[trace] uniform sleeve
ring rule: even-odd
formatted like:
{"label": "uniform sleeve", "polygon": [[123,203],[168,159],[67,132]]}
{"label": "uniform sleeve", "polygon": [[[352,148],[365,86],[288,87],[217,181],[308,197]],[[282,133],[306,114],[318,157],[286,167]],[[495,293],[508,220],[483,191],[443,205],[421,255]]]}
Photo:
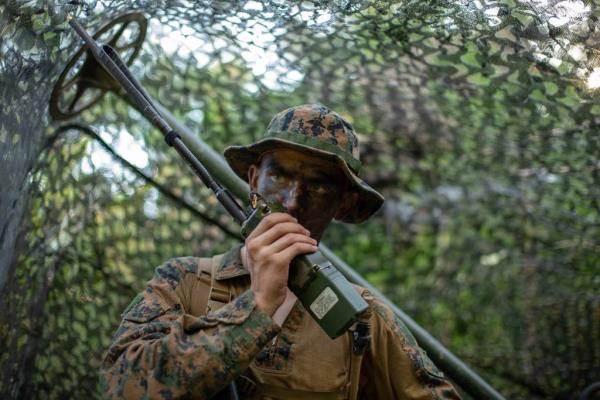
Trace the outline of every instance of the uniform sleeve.
{"label": "uniform sleeve", "polygon": [[367,293],[365,297],[371,307],[372,312],[371,323],[371,332],[372,338],[369,349],[365,353],[361,370],[361,398],[394,399],[461,399],[451,383],[445,378],[443,373],[438,369],[419,346],[408,329],[389,307],[379,300]]}
{"label": "uniform sleeve", "polygon": [[111,342],[103,363],[102,376],[105,392],[110,398],[145,399],[173,399],[182,397],[209,398],[223,388],[246,369],[253,358],[280,329],[268,315],[256,307],[253,292],[247,291],[217,311],[201,317],[195,317],[182,311],[184,307],[176,294],[176,290],[185,272],[181,262],[170,262],[158,268],[155,277],[150,281],[146,290],[135,299],[123,315],[123,319]]}

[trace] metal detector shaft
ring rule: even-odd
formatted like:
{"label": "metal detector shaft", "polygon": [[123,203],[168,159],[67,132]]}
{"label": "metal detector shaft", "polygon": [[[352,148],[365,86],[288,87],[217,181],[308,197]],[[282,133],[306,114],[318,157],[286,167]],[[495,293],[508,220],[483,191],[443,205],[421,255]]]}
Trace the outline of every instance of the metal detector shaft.
{"label": "metal detector shaft", "polygon": [[[245,236],[268,214],[273,211],[286,211],[279,205],[262,203],[261,207],[247,213],[224,187],[212,177],[196,157],[187,147],[179,135],[163,118],[150,97],[117,54],[110,46],[99,46],[75,20],[70,18],[69,23],[84,40],[99,63],[109,74],[117,80],[134,106],[164,134],[166,142],[177,150],[206,185],[212,189],[217,198],[230,214],[241,224]],[[320,265],[312,261],[308,255],[301,255],[294,258],[291,263],[288,285],[310,314],[329,337],[335,339],[347,331],[349,327],[357,321],[362,313],[368,308],[368,304],[335,267],[329,262]]]}
{"label": "metal detector shaft", "polygon": [[68,22],[85,42],[96,59],[110,75],[118,81],[137,108],[154,126],[158,128],[165,137],[165,141],[179,153],[203,182],[207,186],[214,192],[218,200],[224,207],[239,223],[243,223],[248,216],[244,210],[230,193],[216,181],[196,157],[187,147],[179,135],[160,114],[149,96],[133,75],[129,71],[113,49],[109,46],[99,46],[96,42],[74,18],[70,17]]}
{"label": "metal detector shaft", "polygon": [[[180,135],[176,132],[160,114],[147,93],[128,69],[114,50],[109,46],[100,47],[95,41],[75,19],[70,16],[68,24],[79,34],[89,47],[96,60],[118,81],[142,114],[158,128],[165,137],[165,141],[179,153],[203,182],[207,186],[213,191],[220,202],[225,208],[238,222],[243,223],[247,218],[245,211],[237,202],[228,190],[221,186],[211,175],[181,139]],[[235,400],[240,399],[234,380],[224,390],[225,396]]]}

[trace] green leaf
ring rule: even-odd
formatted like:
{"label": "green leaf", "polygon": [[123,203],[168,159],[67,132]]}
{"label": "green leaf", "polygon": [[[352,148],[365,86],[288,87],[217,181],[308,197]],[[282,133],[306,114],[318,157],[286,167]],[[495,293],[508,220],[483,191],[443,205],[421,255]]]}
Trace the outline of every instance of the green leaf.
{"label": "green leaf", "polygon": [[544,84],[545,90],[547,95],[551,96],[557,93],[558,91],[558,87],[554,82],[546,81]]}
{"label": "green leaf", "polygon": [[50,31],[43,34],[43,40],[46,42],[50,42],[55,38],[57,37],[57,33],[53,32]]}
{"label": "green leaf", "polygon": [[534,18],[530,15],[526,13],[521,10],[515,10],[511,12],[511,15],[517,19],[523,27],[526,27],[530,25],[534,20]]}
{"label": "green leaf", "polygon": [[460,60],[465,64],[470,65],[476,67],[481,67],[481,63],[476,59],[476,57],[478,53],[476,46],[472,43],[468,43],[466,47],[467,48],[467,52],[460,57]]}
{"label": "green leaf", "polygon": [[490,82],[490,79],[484,76],[480,73],[475,73],[477,74],[469,75],[466,79],[471,83],[481,86],[488,86]]}

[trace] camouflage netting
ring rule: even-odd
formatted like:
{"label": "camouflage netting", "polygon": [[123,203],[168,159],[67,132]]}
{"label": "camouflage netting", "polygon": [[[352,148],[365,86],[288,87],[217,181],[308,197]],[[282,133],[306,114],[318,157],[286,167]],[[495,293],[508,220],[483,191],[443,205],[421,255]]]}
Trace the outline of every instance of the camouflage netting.
{"label": "camouflage netting", "polygon": [[[455,1],[322,1],[301,3],[281,1],[89,1],[82,7],[68,6],[91,33],[123,12],[138,10],[149,19],[147,36],[132,69],[155,98],[219,152],[228,144],[246,143],[259,136],[273,114],[289,105],[320,101],[351,119],[361,136],[366,180],[386,195],[387,203],[373,220],[360,226],[334,225],[324,241],[460,357],[476,369],[508,398],[571,399],[599,378],[600,365],[600,49],[598,2],[541,0]],[[236,240],[236,227],[151,126],[125,102],[112,94],[67,122],[52,121],[48,109],[51,92],[66,64],[82,43],[61,19],[59,2],[9,0],[0,7],[0,218],[0,398],[99,398],[97,368],[122,310],[162,261],[174,256],[224,250]],[[124,40],[138,35],[132,22],[123,35]],[[118,27],[100,39],[106,42]]]}

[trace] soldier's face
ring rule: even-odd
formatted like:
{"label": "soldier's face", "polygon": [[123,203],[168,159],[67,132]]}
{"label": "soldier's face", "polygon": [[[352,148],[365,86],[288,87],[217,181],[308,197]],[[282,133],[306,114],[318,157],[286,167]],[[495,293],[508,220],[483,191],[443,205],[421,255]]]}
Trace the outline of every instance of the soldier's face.
{"label": "soldier's face", "polygon": [[330,162],[312,155],[293,150],[275,150],[264,155],[260,164],[251,166],[248,172],[251,190],[258,192],[268,202],[278,202],[306,228],[310,231],[313,238],[319,240],[330,222],[342,208],[346,206],[347,199],[345,195],[346,178],[340,167]]}

